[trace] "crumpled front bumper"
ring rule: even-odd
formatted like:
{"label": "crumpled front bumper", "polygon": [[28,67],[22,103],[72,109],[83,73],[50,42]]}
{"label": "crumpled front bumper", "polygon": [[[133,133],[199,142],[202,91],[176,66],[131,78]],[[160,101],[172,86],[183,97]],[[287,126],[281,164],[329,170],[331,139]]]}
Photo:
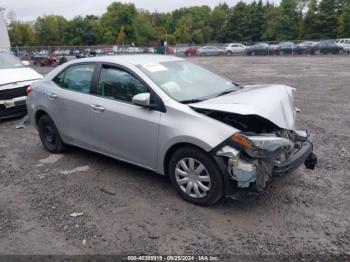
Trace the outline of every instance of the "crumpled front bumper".
{"label": "crumpled front bumper", "polygon": [[[313,142],[312,144],[313,135],[305,131],[301,131],[303,135],[299,137],[301,144],[298,150],[293,152],[286,160],[280,162],[278,161],[272,161],[261,159],[253,159],[249,162],[243,159],[238,158],[238,162],[241,162],[245,165],[250,165],[255,168],[248,169],[248,168],[233,171],[230,168],[230,162],[234,157],[236,162],[238,150],[231,148],[232,152],[225,152],[225,154],[217,150],[214,157],[224,176],[226,196],[230,196],[239,189],[247,190],[252,188],[257,189],[261,189],[265,187],[265,183],[270,180],[274,176],[281,176],[289,174],[296,170],[303,164],[309,169],[314,169],[317,163],[317,158],[313,151]],[[241,165],[236,164],[236,168]]]}
{"label": "crumpled front bumper", "polygon": [[313,151],[313,143],[310,141],[305,141],[300,149],[294,154],[289,157],[286,161],[281,163],[282,164],[275,164],[274,168],[273,169],[273,175],[286,175],[291,173],[297,169],[309,158]]}

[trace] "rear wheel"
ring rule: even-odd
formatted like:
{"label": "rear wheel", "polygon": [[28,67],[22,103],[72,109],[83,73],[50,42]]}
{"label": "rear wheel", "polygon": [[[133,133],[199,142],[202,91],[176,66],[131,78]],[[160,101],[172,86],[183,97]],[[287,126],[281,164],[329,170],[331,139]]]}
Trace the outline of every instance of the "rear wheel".
{"label": "rear wheel", "polygon": [[59,153],[65,150],[66,146],[63,142],[55,125],[51,118],[47,115],[43,115],[39,120],[38,125],[38,129],[40,138],[42,143],[47,150],[52,153]]}
{"label": "rear wheel", "polygon": [[201,150],[193,147],[186,147],[178,150],[174,153],[169,162],[169,174],[172,184],[179,195],[185,200],[194,204],[207,206],[215,203],[223,196],[223,177],[212,157]]}

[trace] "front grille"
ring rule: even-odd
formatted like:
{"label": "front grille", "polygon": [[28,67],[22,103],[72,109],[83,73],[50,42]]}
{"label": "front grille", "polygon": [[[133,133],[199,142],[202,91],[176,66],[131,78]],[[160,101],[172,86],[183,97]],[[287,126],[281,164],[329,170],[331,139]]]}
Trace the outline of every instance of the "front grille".
{"label": "front grille", "polygon": [[0,100],[8,100],[19,97],[27,96],[27,92],[26,91],[28,86],[22,86],[24,87],[20,87],[11,89],[0,90]]}

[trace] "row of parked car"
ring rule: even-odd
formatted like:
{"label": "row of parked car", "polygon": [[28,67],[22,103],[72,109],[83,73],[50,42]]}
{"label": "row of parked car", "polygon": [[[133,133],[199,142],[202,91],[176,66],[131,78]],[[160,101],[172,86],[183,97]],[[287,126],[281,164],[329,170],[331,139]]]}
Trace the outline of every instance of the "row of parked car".
{"label": "row of parked car", "polygon": [[278,44],[259,43],[249,46],[244,45],[240,43],[230,43],[223,46],[204,46],[200,47],[192,46],[184,50],[184,55],[189,56],[207,56],[228,55],[226,56],[235,55],[273,55],[296,54],[302,55],[303,54],[309,54],[313,55],[320,54],[337,54],[350,53],[350,39],[340,39],[335,41],[331,40],[317,42],[313,41],[306,41],[296,44],[292,42],[282,42]]}

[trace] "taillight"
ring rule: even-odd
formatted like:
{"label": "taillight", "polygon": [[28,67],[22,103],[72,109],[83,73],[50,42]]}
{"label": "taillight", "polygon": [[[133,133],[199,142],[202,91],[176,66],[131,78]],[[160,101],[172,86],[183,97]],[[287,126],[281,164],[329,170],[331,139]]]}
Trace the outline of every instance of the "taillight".
{"label": "taillight", "polygon": [[28,96],[33,90],[31,86],[29,86],[26,91],[27,93]]}

